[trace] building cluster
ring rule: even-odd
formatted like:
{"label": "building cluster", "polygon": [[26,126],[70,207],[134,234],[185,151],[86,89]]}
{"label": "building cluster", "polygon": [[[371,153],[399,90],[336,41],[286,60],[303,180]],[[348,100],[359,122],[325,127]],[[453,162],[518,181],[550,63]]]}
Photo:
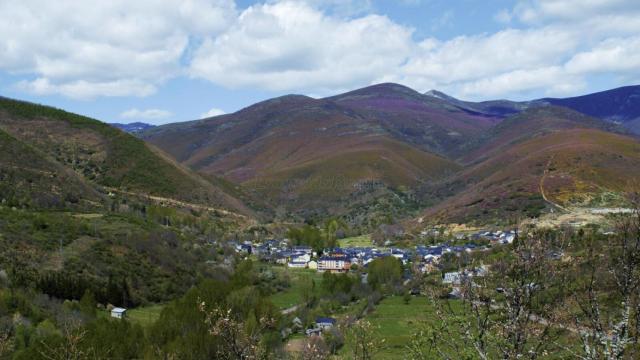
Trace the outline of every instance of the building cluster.
{"label": "building cluster", "polygon": [[321,256],[309,246],[290,246],[287,239],[277,240],[273,239],[259,244],[253,244],[249,242],[241,243],[231,243],[236,252],[255,255],[262,260],[295,268],[307,268],[316,270],[320,272],[345,272],[350,270],[353,265],[365,267],[374,259],[386,256],[393,256],[408,265],[415,253],[409,249],[366,247],[352,247],[324,249]]}
{"label": "building cluster", "polygon": [[518,233],[514,230],[503,231],[497,230],[499,231],[481,231],[470,235],[471,240],[480,240],[484,239],[496,244],[511,244],[515,239]]}
{"label": "building cluster", "polygon": [[[459,234],[455,236],[457,245],[447,242],[429,246],[419,245],[412,249],[407,249],[387,247],[352,247],[325,249],[319,254],[308,246],[291,246],[287,239],[273,239],[257,244],[249,242],[231,244],[238,253],[252,254],[265,261],[283,265],[291,268],[312,269],[321,272],[347,272],[355,265],[359,267],[365,267],[376,258],[392,256],[398,259],[405,265],[411,264],[414,269],[423,273],[428,273],[440,270],[441,259],[449,253],[458,256],[464,253],[487,250],[493,245],[513,243],[517,235],[515,230],[481,231],[470,234]],[[462,245],[458,245],[465,240],[469,241]],[[484,241],[485,245],[477,245]],[[430,234],[434,232],[425,231]]]}

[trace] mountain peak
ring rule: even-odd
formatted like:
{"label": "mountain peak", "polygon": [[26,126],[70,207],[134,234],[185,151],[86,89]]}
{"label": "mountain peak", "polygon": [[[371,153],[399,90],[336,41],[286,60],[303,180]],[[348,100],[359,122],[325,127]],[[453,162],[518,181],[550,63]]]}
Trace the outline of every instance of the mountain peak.
{"label": "mountain peak", "polygon": [[380,83],[351,91],[338,95],[327,98],[328,100],[341,101],[357,98],[422,98],[421,94],[413,89],[403,85],[394,83]]}
{"label": "mountain peak", "polygon": [[424,95],[433,97],[438,98],[444,100],[448,100],[452,99],[452,97],[440,91],[433,89],[424,93]]}

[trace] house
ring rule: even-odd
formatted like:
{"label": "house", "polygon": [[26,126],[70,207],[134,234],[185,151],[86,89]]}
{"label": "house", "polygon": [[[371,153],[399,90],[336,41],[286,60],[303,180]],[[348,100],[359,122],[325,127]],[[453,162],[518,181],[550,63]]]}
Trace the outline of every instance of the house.
{"label": "house", "polygon": [[235,247],[236,252],[241,253],[251,254],[252,252],[252,246],[253,245],[244,243],[242,244],[236,244]]}
{"label": "house", "polygon": [[111,317],[121,319],[125,317],[127,309],[118,307],[115,307],[110,311]]}
{"label": "house", "polygon": [[318,328],[313,328],[311,329],[307,329],[305,332],[305,333],[307,336],[320,335],[322,331],[322,329]]}
{"label": "house", "polygon": [[292,254],[290,261],[293,262],[298,262],[298,263],[302,262],[306,263],[310,261],[311,260],[311,256],[310,254],[302,253],[297,253],[293,255]]}
{"label": "house", "polygon": [[316,327],[325,330],[332,328],[336,323],[336,319],[328,317],[320,317],[316,318]]}
{"label": "house", "polygon": [[290,261],[287,265],[288,267],[293,268],[307,268],[307,264],[309,263],[302,261]]}
{"label": "house", "polygon": [[349,270],[351,264],[350,260],[346,257],[322,256],[324,257],[319,258],[318,262],[318,266],[317,268],[318,272],[330,271],[331,272],[345,272]]}
{"label": "house", "polygon": [[313,253],[313,249],[311,247],[307,246],[294,246],[292,249],[293,251],[302,253],[310,255]]}
{"label": "house", "polygon": [[446,284],[460,284],[462,279],[462,273],[460,272],[449,272],[444,274],[443,283]]}

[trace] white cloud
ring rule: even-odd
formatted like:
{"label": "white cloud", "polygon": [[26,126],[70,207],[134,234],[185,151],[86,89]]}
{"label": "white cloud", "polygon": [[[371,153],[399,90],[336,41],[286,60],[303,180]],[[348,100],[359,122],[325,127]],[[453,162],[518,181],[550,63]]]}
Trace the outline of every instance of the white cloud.
{"label": "white cloud", "polygon": [[208,118],[212,117],[226,114],[227,113],[223,110],[217,108],[213,108],[208,111],[200,115],[200,118],[205,119],[203,118]]}
{"label": "white cloud", "polygon": [[516,5],[512,13],[518,17],[521,21],[532,23],[557,20],[576,20],[580,21],[595,16],[600,16],[613,13],[622,13],[640,10],[640,2],[625,0],[523,0]]}
{"label": "white cloud", "polygon": [[633,4],[627,1],[540,0],[520,2],[513,10],[505,9],[496,14],[496,19],[503,22],[524,21],[523,29],[508,28],[499,32],[460,37],[447,41],[425,38],[403,67],[386,77],[390,81],[399,81],[421,90],[437,88],[468,99],[485,99],[493,97],[527,97],[531,94],[542,94],[554,96],[574,94],[587,88],[590,77],[599,74],[613,75],[622,81],[632,79],[632,75],[640,72],[640,48],[637,34],[640,33],[640,1]]}
{"label": "white cloud", "polygon": [[165,110],[157,109],[152,109],[140,110],[135,108],[124,111],[120,114],[120,118],[124,119],[145,120],[158,120],[165,119],[173,115],[171,112]]}
{"label": "white cloud", "polygon": [[44,0],[3,0],[0,4],[0,68],[10,72],[34,74],[38,79],[20,86],[26,90],[31,90],[37,93],[56,93],[79,98],[106,96],[148,95],[160,84],[181,72],[180,60],[191,38],[205,35],[210,36],[223,31],[236,16],[234,0],[119,0],[101,1],[67,0],[54,1]]}
{"label": "white cloud", "polygon": [[76,99],[88,99],[100,96],[146,96],[155,92],[157,88],[153,84],[136,79],[119,79],[111,81],[100,81],[94,82],[82,80],[75,80],[59,83],[53,83],[47,78],[38,78],[32,81],[23,80],[16,84],[16,87],[21,90],[38,95],[42,95],[61,94],[68,97]]}
{"label": "white cloud", "polygon": [[[234,0],[120,0],[91,2],[80,0],[3,0],[0,7],[0,69],[29,77],[16,85],[19,89],[37,94],[58,94],[79,99],[103,96],[148,96],[169,79],[179,76],[201,78],[226,87],[243,87],[322,95],[383,81],[398,81],[422,91],[435,88],[472,99],[534,93],[561,95],[588,87],[590,77],[600,74],[610,74],[618,79],[636,79],[640,69],[640,1],[610,0],[521,0],[512,9],[502,9],[494,18],[509,27],[496,32],[462,36],[444,41],[433,38],[416,38],[413,30],[384,16],[372,14],[371,0],[265,0],[240,12],[236,11]],[[445,27],[451,16],[444,12],[440,24]]]}
{"label": "white cloud", "polygon": [[396,24],[384,16],[371,15],[350,19],[331,17],[302,2],[283,1],[275,4],[256,5],[243,12],[236,23],[226,32],[219,37],[208,39],[195,54],[191,67],[192,76],[204,78],[216,83],[231,87],[257,87],[279,91],[293,90],[322,93],[337,88],[354,86],[372,82],[387,72],[398,68],[405,61],[412,48],[411,30]]}
{"label": "white cloud", "polygon": [[596,73],[619,72],[636,71],[640,70],[640,35],[635,37],[610,39],[605,40],[590,50],[578,53],[566,64],[567,71],[571,73]]}

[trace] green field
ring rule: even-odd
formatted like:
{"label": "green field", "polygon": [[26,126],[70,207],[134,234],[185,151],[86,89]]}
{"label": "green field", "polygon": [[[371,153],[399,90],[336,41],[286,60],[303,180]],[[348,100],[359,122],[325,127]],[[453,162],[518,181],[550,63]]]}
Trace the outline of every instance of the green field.
{"label": "green field", "polygon": [[340,246],[343,247],[368,247],[372,246],[372,243],[371,238],[369,234],[365,235],[363,235],[341,239],[339,241]]}
{"label": "green field", "polygon": [[419,330],[422,321],[428,321],[433,318],[433,314],[434,310],[432,305],[428,303],[425,297],[413,297],[407,306],[401,296],[393,296],[383,299],[376,308],[375,311],[366,317],[371,323],[376,330],[375,331],[378,338],[384,339],[385,347],[377,357],[385,359],[396,359],[406,353],[406,347],[410,343],[412,334]]}
{"label": "green field", "polygon": [[144,327],[148,326],[154,323],[159,317],[164,305],[159,304],[157,305],[153,305],[131,309],[127,311],[127,317],[132,323],[136,323],[141,325]]}
{"label": "green field", "polygon": [[[434,305],[428,302],[426,297],[412,297],[408,305],[404,303],[402,296],[392,296],[384,299],[378,304],[373,312],[365,317],[372,325],[375,330],[375,337],[379,340],[384,339],[384,345],[380,352],[376,354],[375,359],[391,359],[406,358],[408,351],[407,346],[411,343],[412,335],[429,324],[435,324],[439,321],[435,312]],[[557,342],[568,348],[574,347],[580,342],[570,333],[560,330]],[[566,358],[568,353],[560,349],[556,350],[544,358],[557,359]],[[339,352],[340,356],[347,357],[351,354],[349,344],[345,344],[344,348]],[[455,310],[459,306],[459,302],[455,301],[451,303]],[[572,349],[579,352],[578,348]]]}
{"label": "green field", "polygon": [[315,283],[315,288],[319,291],[322,280],[322,274],[314,270],[304,269],[294,269],[278,266],[273,266],[272,269],[278,276],[289,276],[291,286],[285,290],[272,295],[270,298],[273,304],[279,308],[284,309],[300,304],[303,300],[302,290],[305,282],[308,282],[311,278]]}
{"label": "green field", "polygon": [[[164,307],[164,304],[157,304],[141,307],[128,309],[126,313],[126,319],[132,323],[147,327],[153,324],[159,317]],[[111,318],[110,311],[103,310],[98,312],[97,316],[100,318]]]}

